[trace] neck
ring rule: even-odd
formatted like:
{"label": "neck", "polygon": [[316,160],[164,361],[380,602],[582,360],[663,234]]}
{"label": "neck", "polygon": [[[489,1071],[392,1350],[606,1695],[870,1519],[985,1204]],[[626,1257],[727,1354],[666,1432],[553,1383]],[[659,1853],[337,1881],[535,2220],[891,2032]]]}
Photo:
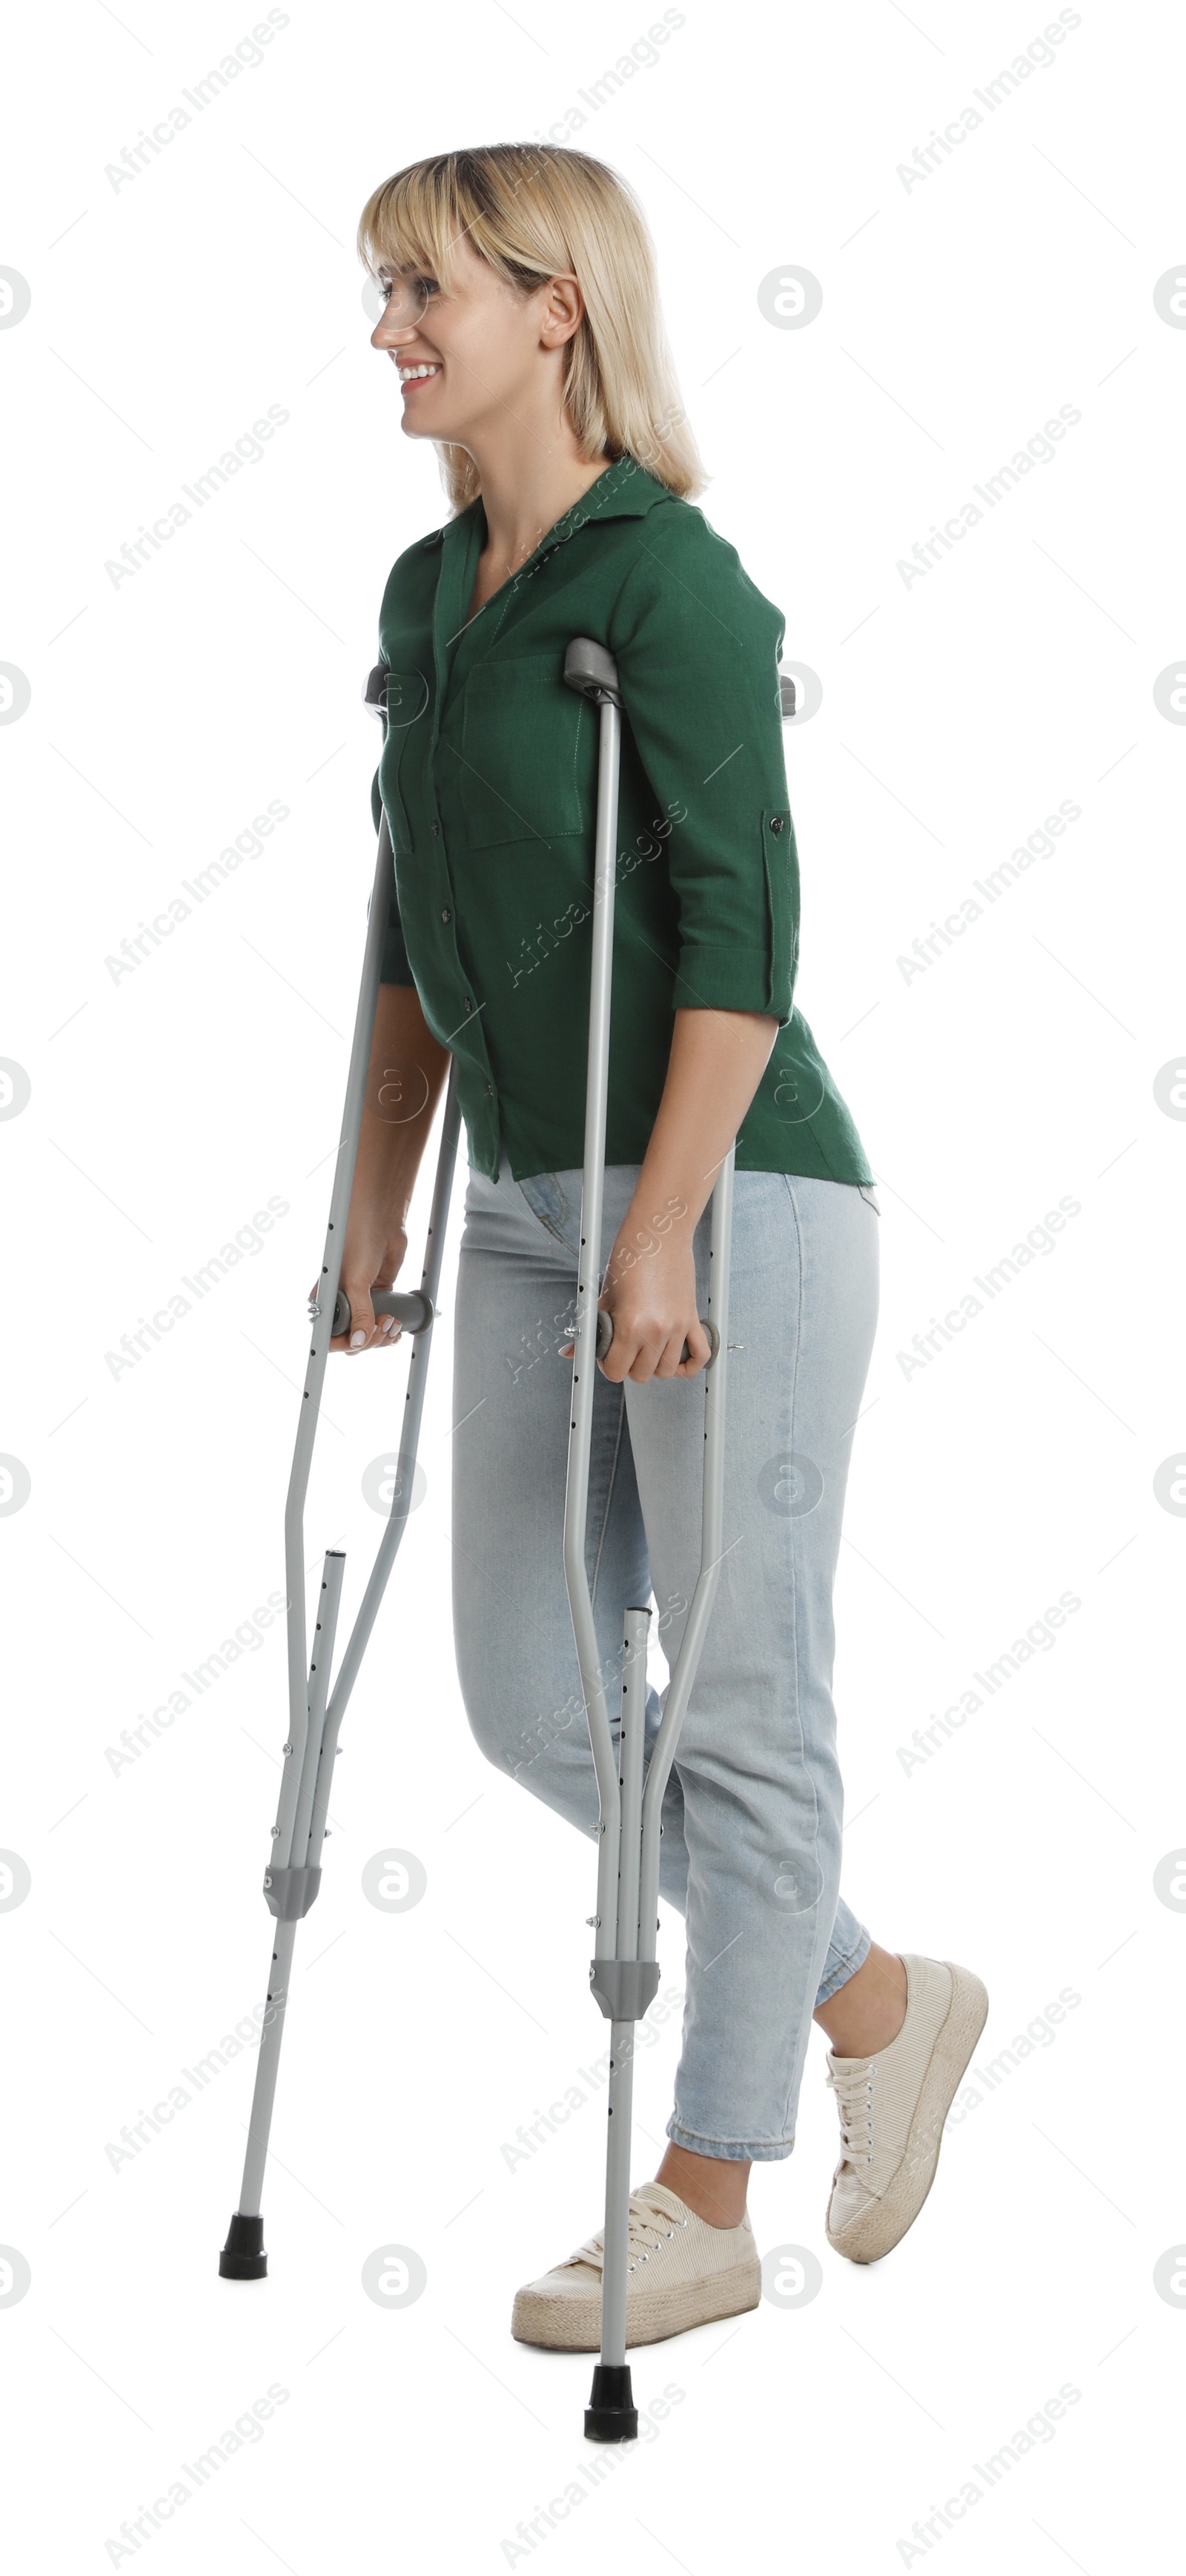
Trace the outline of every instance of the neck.
{"label": "neck", "polygon": [[523,436],[520,424],[511,422],[510,436],[466,443],[479,473],[487,530],[486,554],[493,565],[512,572],[532,553],[552,526],[608,468],[608,457],[587,460],[580,455],[571,427],[552,425],[550,434]]}

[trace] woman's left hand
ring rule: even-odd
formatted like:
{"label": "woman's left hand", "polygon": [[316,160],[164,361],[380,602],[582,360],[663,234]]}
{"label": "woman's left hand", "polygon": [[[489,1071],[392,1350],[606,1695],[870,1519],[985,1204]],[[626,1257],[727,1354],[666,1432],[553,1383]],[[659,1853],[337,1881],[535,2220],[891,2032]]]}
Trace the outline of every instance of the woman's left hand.
{"label": "woman's left hand", "polygon": [[[710,1345],[697,1311],[695,1265],[691,1242],[668,1234],[659,1236],[652,1249],[642,1252],[630,1243],[625,1227],[613,1248],[598,1308],[609,1311],[613,1320],[613,1340],[600,1368],[611,1382],[695,1377],[711,1357]],[[573,1346],[570,1341],[560,1355],[571,1356]],[[690,1354],[686,1361],[682,1355],[686,1343]]]}

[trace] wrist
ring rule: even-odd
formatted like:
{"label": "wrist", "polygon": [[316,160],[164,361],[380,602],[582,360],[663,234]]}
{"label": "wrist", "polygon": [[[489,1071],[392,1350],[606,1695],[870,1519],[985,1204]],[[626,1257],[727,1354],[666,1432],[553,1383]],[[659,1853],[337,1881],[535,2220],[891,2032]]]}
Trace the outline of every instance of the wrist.
{"label": "wrist", "polygon": [[639,1186],[630,1203],[612,1248],[606,1287],[618,1284],[640,1261],[657,1259],[665,1253],[691,1258],[696,1219],[686,1198],[678,1189],[663,1191]]}

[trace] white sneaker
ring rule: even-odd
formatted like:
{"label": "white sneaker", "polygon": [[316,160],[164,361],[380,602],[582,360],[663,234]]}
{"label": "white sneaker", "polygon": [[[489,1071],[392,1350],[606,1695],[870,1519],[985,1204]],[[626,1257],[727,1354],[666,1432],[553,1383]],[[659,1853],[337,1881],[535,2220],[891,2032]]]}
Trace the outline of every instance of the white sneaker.
{"label": "white sneaker", "polygon": [[875,2261],[894,2247],[917,2217],[933,2182],[945,2118],[958,2084],[976,2046],[987,2015],[987,1990],[972,1972],[953,1964],[903,1953],[908,1989],[905,2020],[892,2042],[868,2058],[828,2057],[828,2083],[837,2096],[844,2152],[835,2172],[826,2221],[827,2239],[834,2249],[856,2262]]}
{"label": "white sneaker", "polygon": [[[718,2229],[699,2217],[667,2187],[653,2180],[632,2193],[630,2198],[626,2346],[652,2342],[755,2307],[761,2296],[761,2269],[747,2210],[737,2228]],[[518,2291],[513,2305],[512,2334],[520,2341],[553,2349],[597,2351],[600,2347],[604,2230],[598,2230],[563,2263]]]}

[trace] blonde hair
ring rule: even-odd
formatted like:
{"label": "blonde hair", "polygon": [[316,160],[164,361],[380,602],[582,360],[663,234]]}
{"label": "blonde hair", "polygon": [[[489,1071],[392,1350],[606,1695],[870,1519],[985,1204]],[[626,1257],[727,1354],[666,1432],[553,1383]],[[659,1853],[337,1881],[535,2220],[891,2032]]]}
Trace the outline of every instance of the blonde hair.
{"label": "blonde hair", "polygon": [[[356,246],[372,276],[424,267],[449,292],[452,244],[462,233],[499,277],[526,296],[552,275],[570,271],[578,280],[586,303],[582,322],[565,347],[564,402],[584,459],[632,457],[676,496],[692,499],[708,481],[685,414],[662,318],[654,248],[642,209],[627,183],[600,161],[566,147],[509,143],[431,156],[399,170],[372,193],[360,218]],[[444,487],[456,514],[477,496],[481,481],[473,456],[457,445],[436,441]]]}

